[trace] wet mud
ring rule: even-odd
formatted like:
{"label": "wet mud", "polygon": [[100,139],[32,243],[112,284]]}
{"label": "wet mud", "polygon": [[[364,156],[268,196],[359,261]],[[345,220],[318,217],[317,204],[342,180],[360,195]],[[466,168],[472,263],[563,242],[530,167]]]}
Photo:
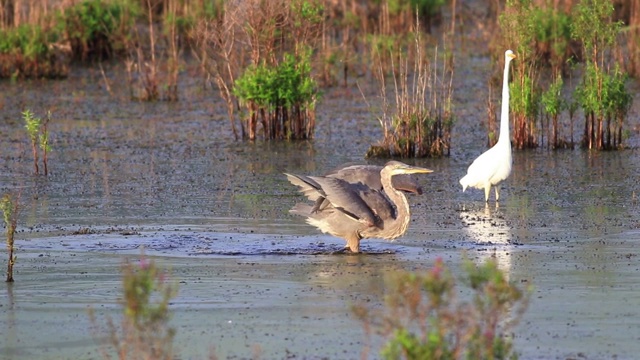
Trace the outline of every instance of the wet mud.
{"label": "wet mud", "polygon": [[[514,152],[514,171],[502,188],[500,205],[484,203],[482,192],[471,189],[462,194],[458,181],[472,160],[484,150],[485,78],[491,65],[486,58],[471,58],[460,69],[455,88],[457,116],[450,158],[408,161],[436,171],[418,178],[425,193],[408,196],[413,216],[407,234],[396,241],[364,240],[359,255],[338,254],[345,242],[321,233],[287,211],[303,198],[281,173],[321,174],[346,162],[364,162],[365,150],[382,135],[356,87],[328,89],[319,108],[316,139],[310,142],[278,143],[269,142],[239,143],[233,141],[224,107],[211,90],[203,90],[193,78],[179,103],[131,103],[122,95],[108,96],[101,84],[101,75],[87,70],[63,82],[0,83],[0,191],[21,193],[22,210],[17,237],[16,283],[0,286],[0,359],[99,359],[104,332],[91,325],[87,311],[92,307],[100,320],[119,316],[120,266],[125,258],[138,258],[143,251],[169,270],[180,291],[172,303],[172,325],[177,330],[176,349],[181,359],[205,359],[212,353],[223,359],[321,359],[376,358],[381,339],[369,339],[349,308],[354,304],[380,304],[384,291],[385,274],[399,270],[427,270],[438,256],[457,274],[465,257],[479,262],[494,257],[512,281],[533,286],[531,305],[513,334],[521,359],[632,359],[640,352],[640,287],[636,286],[640,271],[640,151],[634,147],[625,151],[599,153],[580,150]],[[25,107],[40,115],[52,109],[50,177],[33,176],[29,144],[19,117]],[[637,95],[632,109],[629,145],[640,144]],[[110,78],[121,76],[115,69],[106,69]]]}

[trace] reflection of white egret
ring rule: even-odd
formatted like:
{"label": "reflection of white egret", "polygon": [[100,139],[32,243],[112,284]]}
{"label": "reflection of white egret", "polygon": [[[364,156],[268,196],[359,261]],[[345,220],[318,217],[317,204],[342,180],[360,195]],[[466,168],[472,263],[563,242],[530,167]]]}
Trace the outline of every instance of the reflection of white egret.
{"label": "reflection of white egret", "polygon": [[489,197],[491,186],[495,187],[496,203],[499,199],[499,195],[500,183],[510,175],[512,167],[512,161],[511,142],[509,132],[509,89],[508,85],[509,67],[510,61],[517,56],[510,50],[505,51],[505,63],[503,83],[501,113],[500,130],[498,142],[493,147],[486,151],[473,161],[469,167],[465,176],[459,181],[463,188],[463,192],[469,187],[485,190],[485,202],[487,202]]}
{"label": "reflection of white egret", "polygon": [[480,245],[477,252],[480,262],[483,262],[490,257],[495,259],[499,268],[507,274],[509,273],[511,266],[511,229],[503,217],[496,211],[492,211],[486,202],[484,208],[476,210],[464,210],[459,214],[466,231],[472,239],[475,244]]}

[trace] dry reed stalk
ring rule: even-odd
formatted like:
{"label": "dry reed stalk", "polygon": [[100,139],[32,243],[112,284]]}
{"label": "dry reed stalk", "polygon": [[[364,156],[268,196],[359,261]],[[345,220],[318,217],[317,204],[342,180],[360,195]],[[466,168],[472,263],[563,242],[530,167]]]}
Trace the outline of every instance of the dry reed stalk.
{"label": "dry reed stalk", "polygon": [[[226,4],[223,11],[224,16],[220,21],[205,19],[200,20],[197,24],[192,35],[196,42],[196,50],[192,53],[200,62],[202,71],[207,76],[214,79],[221,97],[226,103],[228,118],[236,141],[240,138],[235,123],[235,110],[238,106],[237,101],[233,95],[233,85],[240,74],[241,69],[245,67],[245,49],[239,45],[242,32],[236,20],[241,16],[237,13],[243,10],[238,7],[233,7]],[[244,125],[241,121],[241,137],[245,136]]]}
{"label": "dry reed stalk", "polygon": [[383,107],[383,115],[379,120],[385,133],[380,145],[371,147],[366,156],[389,156],[412,157],[443,156],[449,154],[450,134],[450,127],[448,123],[451,115],[450,110],[452,91],[452,79],[453,69],[443,65],[441,74],[439,74],[439,55],[437,47],[433,55],[433,60],[429,61],[424,49],[426,46],[420,34],[417,15],[413,26],[414,42],[410,52],[393,54],[389,57],[394,94],[394,114],[389,114],[390,105],[387,100],[384,61],[381,57],[377,57],[378,74],[381,87],[380,91]]}
{"label": "dry reed stalk", "polygon": [[169,28],[167,32],[169,51],[167,65],[168,81],[166,99],[169,101],[178,101],[178,92],[177,88],[179,68],[180,56],[179,58],[180,53],[178,43],[178,39],[177,28],[175,19],[179,9],[178,1],[174,0],[167,0],[165,3],[165,14],[174,14],[173,19],[169,21]]}
{"label": "dry reed stalk", "polygon": [[630,17],[626,36],[627,42],[627,50],[628,62],[627,71],[631,76],[638,77],[640,76],[640,0],[629,0],[630,4]]}

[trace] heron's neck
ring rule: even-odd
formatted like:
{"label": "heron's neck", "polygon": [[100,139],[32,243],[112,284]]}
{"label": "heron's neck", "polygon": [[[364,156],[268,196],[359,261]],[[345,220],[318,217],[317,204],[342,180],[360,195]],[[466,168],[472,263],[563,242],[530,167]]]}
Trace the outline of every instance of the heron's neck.
{"label": "heron's neck", "polygon": [[393,235],[388,237],[393,238],[398,237],[404,234],[407,230],[410,219],[410,208],[406,196],[400,191],[395,189],[392,185],[391,178],[392,176],[383,169],[381,173],[381,183],[387,196],[395,206],[396,210],[396,215],[394,219],[385,222],[384,227],[384,232],[388,231],[393,233]]}
{"label": "heron's neck", "polygon": [[509,88],[509,68],[510,60],[506,58],[503,78],[502,101],[501,107],[501,111],[500,132],[498,142],[510,144],[509,119],[509,103],[510,99]]}

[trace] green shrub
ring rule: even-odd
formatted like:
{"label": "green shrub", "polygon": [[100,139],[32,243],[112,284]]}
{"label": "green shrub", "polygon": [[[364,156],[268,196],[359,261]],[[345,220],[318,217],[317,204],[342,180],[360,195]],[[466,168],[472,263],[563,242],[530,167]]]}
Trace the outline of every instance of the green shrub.
{"label": "green shrub", "polygon": [[43,77],[50,78],[66,77],[68,73],[68,62],[63,53],[56,46],[61,37],[55,29],[31,24],[23,24],[17,27],[0,30],[0,78],[39,78]]}
{"label": "green shrub", "polygon": [[534,33],[534,38],[537,57],[552,67],[552,71],[556,72],[565,69],[567,62],[572,55],[571,46],[571,33],[572,19],[570,15],[553,9],[550,5],[540,7],[534,6],[532,10],[530,21],[530,27]]}
{"label": "green shrub", "polygon": [[606,150],[621,148],[624,122],[631,104],[632,97],[625,88],[627,76],[621,72],[620,68],[613,60],[611,54],[616,45],[617,36],[620,32],[622,23],[613,21],[612,16],[614,10],[612,2],[604,0],[581,0],[575,9],[573,17],[572,36],[576,39],[581,39],[586,62],[582,82],[576,89],[573,96],[583,110],[585,117],[584,133],[582,141],[583,147],[591,149]]}
{"label": "green shrub", "polygon": [[511,97],[510,102],[511,112],[514,118],[513,139],[514,147],[518,149],[535,148],[539,145],[536,136],[537,123],[540,105],[540,93],[536,82],[531,74],[527,73],[521,73],[519,77],[509,84]]}
{"label": "green shrub", "polygon": [[4,30],[0,30],[0,54],[22,55],[27,60],[34,61],[46,58],[49,53],[48,49],[48,45],[56,41],[58,37],[57,33],[53,31],[45,31],[42,27],[38,25],[23,24],[18,27]]}
{"label": "green shrub", "polygon": [[[566,101],[562,96],[563,81],[561,76],[557,75],[554,81],[552,82],[547,90],[543,92],[540,99],[543,111],[547,119],[547,128],[550,133],[548,137],[547,144],[555,149],[568,145],[573,146],[573,144],[567,144],[566,141],[559,139],[559,116],[568,106]],[[548,124],[550,119],[553,124]]]}
{"label": "green shrub", "polygon": [[248,128],[250,140],[255,138],[255,130],[258,114],[263,125],[265,138],[274,139],[284,138],[297,139],[312,138],[313,130],[313,114],[315,101],[318,94],[316,81],[311,77],[310,51],[305,51],[299,56],[285,54],[283,59],[279,64],[272,66],[264,64],[250,66],[235,83],[234,94],[249,111],[248,119],[244,119],[243,129]]}
{"label": "green shrub", "polygon": [[50,150],[48,125],[51,118],[51,113],[47,112],[47,116],[43,121],[41,118],[37,117],[28,109],[22,113],[23,119],[25,122],[25,127],[31,143],[34,166],[34,173],[39,175],[39,168],[38,164],[39,158],[39,148],[42,152],[42,156],[44,168],[44,176],[48,175],[48,154]]}
{"label": "green shrub", "polygon": [[616,149],[622,147],[624,121],[631,106],[633,98],[625,86],[628,76],[622,72],[617,65],[612,73],[607,73],[595,67],[592,63],[588,63],[583,78],[583,82],[576,87],[574,94],[577,103],[582,108],[585,115],[585,125],[582,143],[583,147],[604,150]]}

